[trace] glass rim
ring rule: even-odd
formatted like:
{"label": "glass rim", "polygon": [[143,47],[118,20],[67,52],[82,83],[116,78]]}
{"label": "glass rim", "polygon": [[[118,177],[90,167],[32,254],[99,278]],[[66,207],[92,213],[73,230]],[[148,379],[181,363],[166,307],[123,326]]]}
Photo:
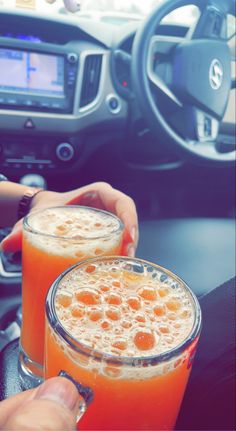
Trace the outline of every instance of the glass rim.
{"label": "glass rim", "polygon": [[[120,365],[121,364],[131,366],[150,365],[155,365],[173,358],[180,354],[197,338],[200,333],[202,322],[202,316],[200,306],[196,296],[182,279],[169,270],[161,266],[143,259],[118,256],[99,256],[101,257],[91,258],[78,263],[68,268],[60,274],[50,287],[46,299],[46,316],[49,324],[53,330],[71,348],[79,353],[99,361],[105,360],[107,363]],[[159,270],[169,277],[182,284],[185,290],[189,294],[195,314],[193,325],[191,330],[184,340],[175,347],[165,352],[158,354],[146,356],[136,356],[132,357],[128,356],[117,356],[113,354],[104,353],[98,350],[95,350],[84,343],[80,342],[75,338],[64,328],[60,322],[55,309],[55,297],[59,283],[69,272],[84,265],[95,263],[102,260],[104,261],[113,260],[121,260],[134,263],[146,264]]]}
{"label": "glass rim", "polygon": [[[40,235],[46,238],[50,238],[63,240],[78,241],[84,240],[88,241],[97,240],[103,238],[107,238],[111,235],[124,231],[124,224],[120,218],[114,214],[108,211],[100,209],[87,206],[79,205],[58,205],[60,206],[47,207],[31,212],[24,217],[23,222],[23,228],[28,232],[36,235]],[[97,213],[102,213],[118,221],[118,226],[108,233],[98,236],[82,236],[84,235],[69,236],[50,234],[43,232],[38,229],[34,228],[30,225],[30,218],[38,214],[40,214],[48,210],[61,209],[67,209],[70,208],[77,209],[79,208],[91,211]]]}

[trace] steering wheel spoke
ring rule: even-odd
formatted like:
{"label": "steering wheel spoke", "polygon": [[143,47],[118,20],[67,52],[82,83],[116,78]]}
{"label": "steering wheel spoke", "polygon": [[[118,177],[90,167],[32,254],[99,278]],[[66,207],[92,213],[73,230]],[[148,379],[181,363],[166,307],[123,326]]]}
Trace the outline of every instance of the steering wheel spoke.
{"label": "steering wheel spoke", "polygon": [[149,79],[155,87],[167,96],[173,102],[180,107],[183,107],[182,103],[178,97],[173,92],[170,87],[171,86],[173,70],[172,69],[172,62],[171,60],[174,50],[178,44],[184,40],[183,38],[173,37],[153,36],[150,43],[149,48],[147,60],[147,75]]}
{"label": "steering wheel spoke", "polygon": [[217,140],[220,124],[220,123],[217,119],[205,112],[193,106],[188,105],[184,105],[182,109],[175,110],[169,118],[170,125],[187,141],[192,142],[198,142],[202,144],[216,141]]}
{"label": "steering wheel spoke", "polygon": [[197,138],[200,143],[207,142],[211,141],[212,142],[217,140],[220,124],[220,123],[217,119],[210,115],[198,109],[193,109],[194,115],[194,119],[193,121],[195,125],[195,131]]}
{"label": "steering wheel spoke", "polygon": [[204,39],[202,38],[211,39],[226,39],[227,35],[227,19],[226,12],[227,14],[227,9],[224,10],[224,1],[218,2],[220,1],[214,0],[210,5],[207,1],[204,5],[203,1],[202,4],[203,5],[200,9],[200,15],[195,27],[192,31],[192,34],[187,35],[193,39]]}
{"label": "steering wheel spoke", "polygon": [[175,131],[184,139],[189,150],[196,155],[201,157],[203,154],[208,159],[220,159],[222,155],[225,160],[232,160],[232,154],[235,154],[235,146],[230,146],[226,149],[221,146],[218,140],[218,136],[220,125],[220,121],[206,113],[193,106],[184,106],[183,108],[175,111],[169,118],[169,122]]}

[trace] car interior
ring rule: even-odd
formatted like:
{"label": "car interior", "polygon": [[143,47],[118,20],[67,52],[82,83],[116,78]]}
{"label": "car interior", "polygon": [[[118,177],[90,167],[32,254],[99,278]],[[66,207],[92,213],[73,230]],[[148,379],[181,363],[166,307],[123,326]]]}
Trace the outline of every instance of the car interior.
{"label": "car interior", "polygon": [[[0,1],[0,172],[12,181],[56,191],[67,191],[93,182],[104,181],[132,197],[136,204],[139,219],[140,237],[136,255],[169,269],[181,277],[199,299],[235,276],[235,4],[235,0],[177,0],[153,1],[150,12],[144,16],[137,12],[137,7],[126,11],[105,8],[85,7],[78,1],[76,12],[69,12],[62,1],[51,5],[42,0],[43,6],[40,10],[34,7],[35,1],[30,0],[28,5],[8,7],[11,1]],[[6,255],[0,251],[0,350],[19,337],[21,321],[21,252]],[[0,240],[11,230],[10,226],[0,230]],[[14,382],[10,382],[10,393],[15,391]],[[33,80],[26,89],[24,79]],[[5,373],[1,365],[1,377]],[[1,391],[8,392],[5,386]]]}

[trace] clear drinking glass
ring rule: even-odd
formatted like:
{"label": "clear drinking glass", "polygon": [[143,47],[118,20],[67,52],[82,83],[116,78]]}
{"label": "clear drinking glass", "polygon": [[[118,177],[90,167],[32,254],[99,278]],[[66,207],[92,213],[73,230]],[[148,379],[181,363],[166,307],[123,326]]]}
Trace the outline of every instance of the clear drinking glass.
{"label": "clear drinking glass", "polygon": [[22,327],[20,343],[19,368],[22,384],[24,388],[35,386],[41,381],[43,374],[44,346],[45,302],[47,291],[52,283],[60,273],[70,266],[82,260],[92,257],[102,255],[121,254],[123,231],[123,223],[114,215],[108,212],[87,207],[75,206],[62,206],[64,207],[49,208],[29,214],[24,220],[23,227],[22,268]]}
{"label": "clear drinking glass", "polygon": [[174,427],[188,379],[201,328],[201,312],[197,299],[185,283],[178,277],[166,269],[140,259],[120,257],[102,257],[86,261],[67,270],[54,282],[48,293],[46,303],[45,379],[66,372],[81,385],[81,393],[86,399],[93,400],[79,422],[79,430],[170,430]]}

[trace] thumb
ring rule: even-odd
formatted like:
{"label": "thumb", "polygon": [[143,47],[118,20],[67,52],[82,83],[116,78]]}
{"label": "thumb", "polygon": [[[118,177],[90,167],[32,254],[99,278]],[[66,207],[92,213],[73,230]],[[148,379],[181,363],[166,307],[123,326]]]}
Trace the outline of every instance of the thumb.
{"label": "thumb", "polygon": [[76,429],[76,418],[78,413],[79,405],[83,402],[74,384],[67,379],[62,377],[55,377],[44,382],[36,391],[34,396],[21,404],[14,413],[11,414],[5,424],[5,429],[9,431],[64,431],[71,431]]}

